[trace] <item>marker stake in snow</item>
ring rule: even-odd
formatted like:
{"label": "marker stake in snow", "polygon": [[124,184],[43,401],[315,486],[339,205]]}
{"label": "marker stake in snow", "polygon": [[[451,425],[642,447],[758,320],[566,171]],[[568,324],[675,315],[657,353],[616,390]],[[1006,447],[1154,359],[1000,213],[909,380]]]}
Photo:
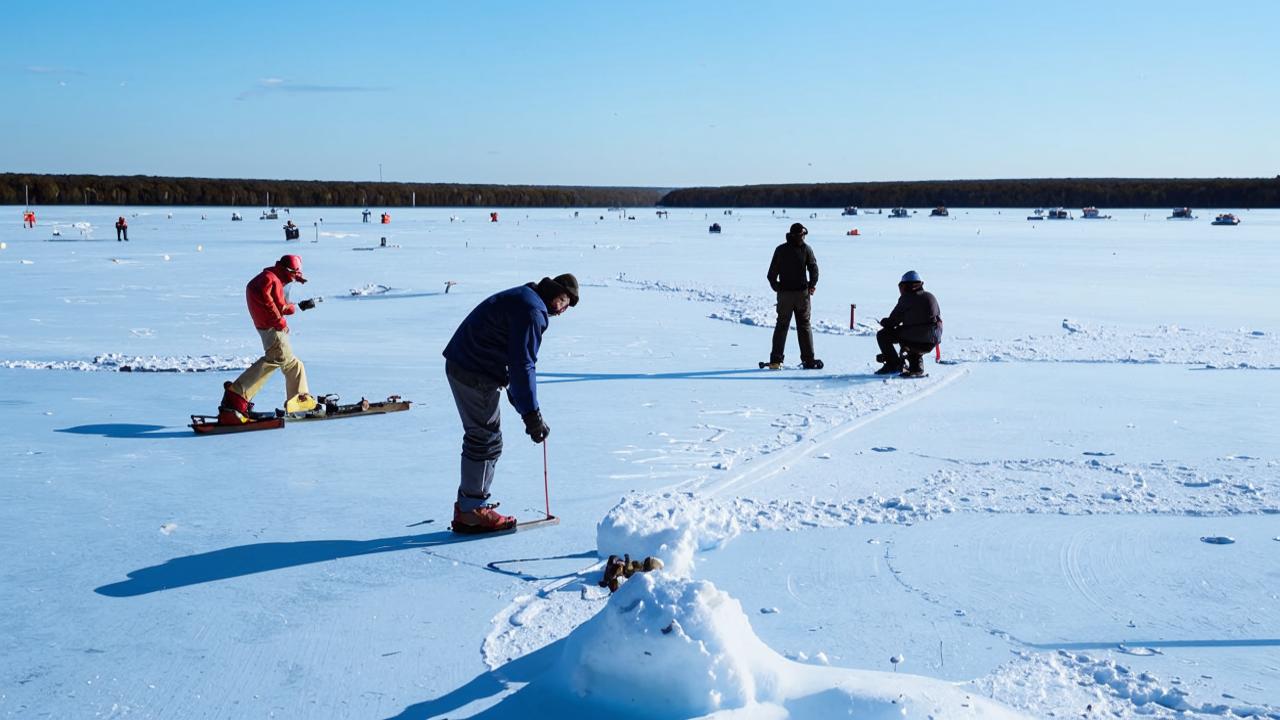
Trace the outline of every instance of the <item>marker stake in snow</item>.
{"label": "marker stake in snow", "polygon": [[850,330],[855,329],[855,320],[856,304],[851,303],[850,310]]}

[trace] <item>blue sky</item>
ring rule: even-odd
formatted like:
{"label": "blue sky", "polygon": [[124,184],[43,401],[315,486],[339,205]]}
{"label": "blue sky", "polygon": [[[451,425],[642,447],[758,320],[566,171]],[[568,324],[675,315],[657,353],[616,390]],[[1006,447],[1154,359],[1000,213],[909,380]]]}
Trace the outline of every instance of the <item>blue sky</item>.
{"label": "blue sky", "polygon": [[6,6],[5,39],[0,45],[0,91],[7,100],[0,116],[0,171],[369,180],[400,181],[678,186],[758,183],[1082,176],[1274,176],[1280,173],[1280,2],[1128,2],[1043,4],[1022,2],[428,2],[216,2],[57,1]]}

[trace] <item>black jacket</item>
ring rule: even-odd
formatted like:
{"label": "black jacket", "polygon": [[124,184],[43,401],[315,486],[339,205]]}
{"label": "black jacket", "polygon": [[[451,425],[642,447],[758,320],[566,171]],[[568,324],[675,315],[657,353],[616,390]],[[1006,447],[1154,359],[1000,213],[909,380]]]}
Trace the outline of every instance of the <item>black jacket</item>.
{"label": "black jacket", "polygon": [[789,240],[775,249],[768,271],[768,277],[771,287],[776,291],[797,291],[816,287],[819,274],[819,269],[812,249],[802,240],[796,241]]}
{"label": "black jacket", "polygon": [[940,343],[942,336],[943,324],[938,303],[934,295],[922,289],[901,296],[887,319],[889,328],[899,330],[898,336],[910,341],[934,344]]}

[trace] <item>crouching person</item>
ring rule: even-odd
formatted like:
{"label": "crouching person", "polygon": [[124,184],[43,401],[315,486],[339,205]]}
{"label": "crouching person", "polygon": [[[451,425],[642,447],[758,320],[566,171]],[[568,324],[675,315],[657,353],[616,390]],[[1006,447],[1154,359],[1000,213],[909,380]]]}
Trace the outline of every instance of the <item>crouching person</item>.
{"label": "crouching person", "polygon": [[[942,339],[943,325],[938,302],[934,295],[924,290],[922,279],[916,271],[910,271],[903,275],[898,285],[900,296],[895,307],[888,317],[880,320],[882,328],[876,335],[880,351],[876,359],[884,364],[876,373],[883,375],[900,373],[905,376],[918,377],[923,375],[922,355],[931,351]],[[905,366],[902,357],[905,353],[907,359]]]}
{"label": "crouching person", "polygon": [[480,303],[459,326],[444,351],[446,375],[464,428],[461,463],[461,479],[454,506],[453,531],[460,533],[483,533],[515,528],[516,518],[497,513],[498,503],[488,503],[496,464],[503,448],[500,425],[500,390],[506,387],[508,400],[524,420],[525,431],[534,443],[542,443],[550,432],[543,420],[536,395],[536,364],[541,341],[551,316],[558,315],[579,302],[578,282],[572,274],[564,274],[499,292]]}

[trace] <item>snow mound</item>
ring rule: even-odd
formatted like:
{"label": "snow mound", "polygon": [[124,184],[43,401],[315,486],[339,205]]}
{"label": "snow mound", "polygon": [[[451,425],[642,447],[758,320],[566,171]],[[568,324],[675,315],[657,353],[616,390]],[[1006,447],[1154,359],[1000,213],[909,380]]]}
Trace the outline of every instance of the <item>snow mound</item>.
{"label": "snow mound", "polygon": [[949,683],[903,673],[850,670],[793,662],[778,654],[756,636],[740,603],[707,581],[696,581],[657,572],[637,575],[622,586],[601,612],[567,636],[558,665],[546,676],[563,678],[568,691],[606,716],[616,713],[626,717],[689,718],[715,714],[715,718],[754,717],[827,718],[841,716],[878,719],[913,717],[964,718],[1019,718],[1024,716]]}
{"label": "snow mound", "polygon": [[693,494],[669,492],[658,495],[627,495],[597,524],[597,545],[600,556],[629,554],[636,558],[654,556],[663,560],[667,574],[686,578],[693,572],[695,553],[716,548],[741,532],[740,524],[730,508],[715,503],[699,501]]}
{"label": "snow mound", "polygon": [[393,288],[380,284],[371,283],[359,288],[354,288],[350,290],[350,296],[361,296],[380,295],[390,292]]}
{"label": "snow mound", "polygon": [[213,356],[133,356],[116,353],[107,353],[96,356],[92,361],[75,360],[47,361],[14,360],[10,361],[0,361],[0,368],[15,369],[27,369],[122,372],[191,372],[236,371],[243,370],[253,362],[253,358],[247,357]]}

